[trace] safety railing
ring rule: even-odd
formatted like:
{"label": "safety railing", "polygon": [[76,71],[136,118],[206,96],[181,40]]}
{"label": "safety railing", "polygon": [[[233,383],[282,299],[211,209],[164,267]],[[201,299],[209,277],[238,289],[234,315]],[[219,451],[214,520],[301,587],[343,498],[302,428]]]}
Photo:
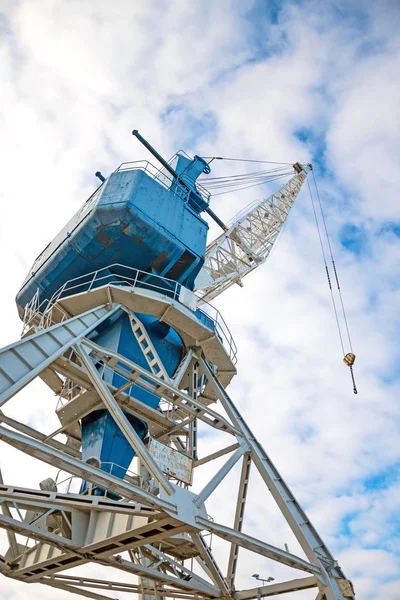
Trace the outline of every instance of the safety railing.
{"label": "safety railing", "polygon": [[179,300],[179,296],[182,285],[178,282],[174,280],[124,265],[117,263],[111,265],[67,281],[56,291],[50,299],[49,305],[53,305],[61,299],[78,293],[85,292],[110,284],[115,285],[125,286],[133,288],[143,288],[157,291],[162,293],[175,300]]}
{"label": "safety railing", "polygon": [[[132,288],[142,288],[159,292],[179,302],[181,289],[185,286],[174,280],[117,263],[115,263],[104,268],[68,281],[51,297],[49,307],[54,305],[61,299],[71,295],[90,290],[110,284]],[[212,305],[202,300],[202,307],[194,312],[204,324],[215,331],[226,349],[232,361],[236,364],[237,360],[237,348],[229,329],[220,312]]]}
{"label": "safety railing", "polygon": [[[124,479],[147,491],[150,482],[136,473],[116,463],[104,461],[96,465],[104,472],[122,479]],[[67,494],[70,493],[78,493],[82,483],[82,479],[78,476],[68,474],[64,477],[65,471],[59,470],[54,481],[58,492]],[[88,482],[88,484],[84,494],[92,494],[94,487],[98,490],[100,486]],[[105,489],[103,495],[107,494]]]}
{"label": "safety railing", "polygon": [[[55,323],[69,318],[67,314],[57,303],[64,298],[80,293],[85,292],[108,285],[113,285],[125,287],[132,289],[144,289],[159,292],[178,302],[179,302],[181,289],[185,287],[177,281],[164,277],[117,263],[115,263],[106,267],[67,281],[53,295],[49,300],[43,300],[39,305],[39,295],[35,294],[31,301],[26,305],[24,313],[24,332],[33,324],[45,328]],[[202,300],[202,307],[192,311],[199,320],[207,327],[216,333],[234,364],[237,362],[237,348],[229,329],[220,312],[212,305]]]}
{"label": "safety railing", "polygon": [[205,202],[209,203],[210,197],[211,196],[210,192],[199,183],[187,175],[182,174],[182,180],[176,178],[164,168],[158,168],[148,161],[141,160],[122,163],[114,172],[140,170],[145,172],[152,178],[162,185],[165,189],[172,190],[174,194],[186,201],[188,199],[190,192],[183,182],[189,183],[197,192],[202,197]]}
{"label": "safety railing", "polygon": [[23,322],[23,326],[22,335],[25,333],[30,324],[32,324],[35,319],[40,312],[39,293],[39,289],[38,287],[35,293],[29,303],[24,307]]}

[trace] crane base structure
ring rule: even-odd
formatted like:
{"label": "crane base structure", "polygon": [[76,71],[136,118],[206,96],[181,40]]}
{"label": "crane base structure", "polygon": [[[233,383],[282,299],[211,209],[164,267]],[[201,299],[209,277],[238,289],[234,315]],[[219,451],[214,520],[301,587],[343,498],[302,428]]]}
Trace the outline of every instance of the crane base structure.
{"label": "crane base structure", "polygon": [[[8,549],[0,559],[0,571],[4,576],[28,583],[39,583],[89,598],[104,600],[119,593],[139,594],[144,599],[194,599],[231,598],[237,600],[249,600],[315,588],[317,600],[343,600],[355,597],[352,587],[260,443],[259,443],[225,390],[236,373],[236,346],[220,314],[203,302],[201,310],[195,308],[195,295],[179,283],[166,295],[166,282],[144,284],[138,273],[101,282],[101,272],[95,272],[82,292],[76,282],[63,287],[63,293],[43,308],[34,297],[25,310],[23,338],[0,350],[0,407],[38,376],[60,397],[56,412],[61,426],[54,432],[41,432],[0,412],[0,440],[48,465],[52,475],[35,490],[0,481],[0,527],[7,531]],[[250,474],[255,469],[299,543],[306,559],[245,533],[244,515]],[[119,465],[103,465],[95,458],[81,458],[81,419],[97,410],[106,410],[137,456],[138,474],[121,473]],[[292,579],[245,590],[236,589],[235,578],[240,566],[241,548],[294,569]],[[122,311],[129,316],[133,334],[142,351],[142,361],[133,361],[109,346],[93,341],[93,332]],[[185,352],[175,373],[171,377],[140,316],[146,312],[176,331],[184,342]],[[236,512],[233,524],[214,522],[205,508],[212,495],[223,488],[227,476],[238,464],[241,468],[236,490]],[[228,544],[229,559],[227,569],[221,566],[210,548],[208,533]],[[221,450],[207,455],[206,436],[198,436],[199,426],[226,441]],[[159,401],[157,409],[145,404],[129,392],[134,388],[155,395]],[[149,434],[143,440],[129,420],[131,414],[149,424]],[[196,468],[208,463],[211,476],[196,490]],[[107,578],[99,579],[90,576],[90,563],[103,565]],[[68,473],[68,487],[62,488],[54,474],[57,470]],[[73,481],[85,481],[85,493],[73,492]],[[88,565],[88,577],[69,570]],[[128,584],[126,574],[137,576]],[[123,582],[118,580],[118,572],[124,572]]]}

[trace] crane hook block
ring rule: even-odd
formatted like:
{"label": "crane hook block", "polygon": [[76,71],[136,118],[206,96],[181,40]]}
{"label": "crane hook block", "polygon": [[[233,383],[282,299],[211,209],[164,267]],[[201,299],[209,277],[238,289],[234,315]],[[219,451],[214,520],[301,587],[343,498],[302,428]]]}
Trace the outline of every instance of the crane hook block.
{"label": "crane hook block", "polygon": [[352,353],[347,353],[349,354],[346,354],[343,360],[343,361],[347,366],[352,367],[355,361],[356,356]]}

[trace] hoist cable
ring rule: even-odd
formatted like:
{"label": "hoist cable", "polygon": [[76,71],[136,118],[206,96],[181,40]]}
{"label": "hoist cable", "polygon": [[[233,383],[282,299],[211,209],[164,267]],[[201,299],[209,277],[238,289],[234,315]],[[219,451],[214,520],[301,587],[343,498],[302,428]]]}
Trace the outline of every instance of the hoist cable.
{"label": "hoist cable", "polygon": [[287,177],[287,175],[279,175],[272,179],[268,179],[267,181],[263,181],[248,185],[248,186],[241,187],[235,188],[231,188],[223,192],[215,193],[217,194],[212,194],[212,198],[213,197],[233,192],[242,190],[247,189],[268,183],[284,177]]}
{"label": "hoist cable", "polygon": [[261,171],[249,173],[227,176],[223,177],[209,178],[208,177],[200,180],[201,184],[204,184],[206,188],[210,190],[221,187],[228,187],[241,184],[254,182],[258,180],[265,181],[273,180],[278,176],[290,176],[292,172],[287,169],[279,169],[275,169],[268,171]]}
{"label": "hoist cable", "polygon": [[225,175],[227,176],[211,177],[211,178],[207,176],[205,179],[210,182],[227,180],[240,178],[244,177],[259,176],[267,176],[275,174],[278,172],[287,172],[291,173],[293,169],[288,169],[288,167],[278,167],[273,169],[253,171],[245,173],[237,174]]}
{"label": "hoist cable", "polygon": [[242,176],[234,178],[225,178],[220,180],[208,181],[201,180],[202,185],[206,184],[207,189],[222,187],[228,187],[234,185],[239,185],[245,183],[249,183],[259,181],[266,181],[273,180],[278,176],[290,176],[291,172],[277,172],[279,173],[270,174],[266,175],[262,174],[255,176]]}
{"label": "hoist cable", "polygon": [[328,267],[324,248],[320,229],[314,202],[308,177],[307,176],[307,181],[311,202],[315,220],[319,239],[326,272],[332,300],[339,336],[341,345],[344,356],[345,352],[339,320],[334,296]]}
{"label": "hoist cable", "polygon": [[270,161],[266,161],[250,159],[233,158],[223,157],[217,157],[213,156],[215,157],[201,157],[208,160],[223,160],[241,162],[257,163],[266,164],[292,165],[291,164],[293,163],[282,162]]}
{"label": "hoist cable", "polygon": [[335,264],[331,245],[323,209],[317,185],[315,176],[314,171],[312,171],[313,175],[314,184],[318,200],[323,223],[328,244],[331,259],[336,281],[343,314],[346,329],[350,348],[351,352],[353,353],[351,338],[348,325],[346,313],[344,305],[338,276]]}

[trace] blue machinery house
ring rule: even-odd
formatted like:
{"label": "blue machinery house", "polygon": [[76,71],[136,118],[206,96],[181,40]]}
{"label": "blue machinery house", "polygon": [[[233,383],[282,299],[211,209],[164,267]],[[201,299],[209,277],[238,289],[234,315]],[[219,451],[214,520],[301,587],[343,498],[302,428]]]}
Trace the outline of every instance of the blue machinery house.
{"label": "blue machinery house", "polygon": [[[164,288],[166,294],[174,295],[177,283],[193,291],[194,281],[204,262],[208,225],[201,215],[204,210],[209,210],[209,195],[196,181],[201,173],[210,173],[210,166],[199,156],[191,159],[180,152],[167,164],[136,131],[137,136],[163,164],[163,169],[157,169],[149,163],[124,163],[106,180],[98,173],[103,183],[37,258],[16,299],[20,314],[36,293],[42,303],[71,292],[83,292],[90,288],[113,282],[121,283],[136,278],[136,285],[157,289]],[[104,470],[123,478],[134,455],[133,450],[106,409],[94,411],[82,419],[82,458],[97,464]],[[128,314],[121,310],[105,322],[90,335],[91,340],[118,352],[148,370],[150,370],[132,330],[132,324]],[[183,343],[177,332],[151,315],[137,314],[169,374],[173,375],[181,359],[184,348]],[[157,408],[159,398],[150,392],[133,386],[134,396],[152,408]],[[144,440],[148,430],[147,424],[130,414],[125,413],[138,435]],[[116,387],[123,381],[120,375],[104,372],[103,377]],[[197,311],[203,322],[212,327],[213,321]],[[82,482],[81,493],[87,489],[87,482]],[[104,490],[95,487],[94,493],[103,494]]]}

